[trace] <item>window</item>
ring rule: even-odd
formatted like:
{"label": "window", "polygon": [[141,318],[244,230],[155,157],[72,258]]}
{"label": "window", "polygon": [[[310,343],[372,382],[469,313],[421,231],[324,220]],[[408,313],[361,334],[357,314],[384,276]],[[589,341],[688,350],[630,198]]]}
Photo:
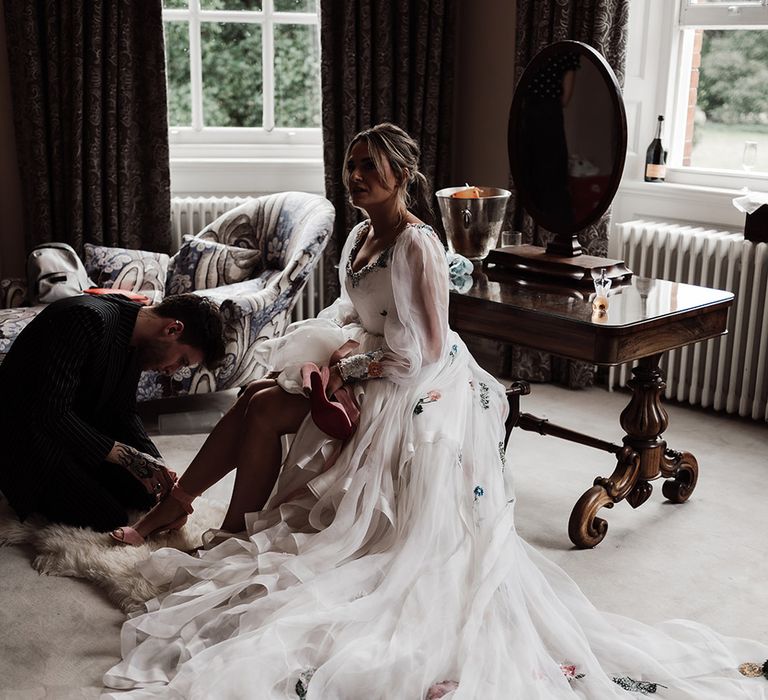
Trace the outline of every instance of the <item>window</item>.
{"label": "window", "polygon": [[[290,159],[302,159],[305,167],[309,161],[316,171],[321,158],[320,45],[317,0],[163,0],[172,184],[174,192],[211,189],[211,160],[217,160],[220,170],[225,167],[223,160],[229,159],[234,182],[239,163],[241,174],[245,167],[243,159],[251,159],[250,168],[257,167],[259,159],[268,165],[270,178]],[[267,181],[266,170],[262,183],[240,183],[240,191],[273,191],[280,188],[316,189],[305,181],[301,183]],[[188,175],[194,167],[196,158],[207,175],[208,184],[185,182],[178,188],[180,168]],[[234,194],[238,187],[219,182],[216,189]]]}
{"label": "window", "polygon": [[671,108],[673,118],[669,135],[669,165],[682,171],[673,174],[672,179],[684,182],[699,175],[710,180],[701,183],[734,186],[739,179],[768,176],[768,3],[764,0],[745,0],[727,3],[716,0],[680,0],[677,46],[677,75],[670,76],[674,86]]}

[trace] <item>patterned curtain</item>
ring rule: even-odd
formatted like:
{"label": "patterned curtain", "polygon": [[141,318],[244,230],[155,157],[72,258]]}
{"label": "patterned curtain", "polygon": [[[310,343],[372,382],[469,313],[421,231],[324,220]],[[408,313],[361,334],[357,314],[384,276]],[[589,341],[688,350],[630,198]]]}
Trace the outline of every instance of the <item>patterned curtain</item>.
{"label": "patterned curtain", "polygon": [[82,254],[85,243],[168,252],[170,245],[170,199],[164,50],[160,0],[8,0],[4,4],[19,168],[21,172],[26,225],[25,242],[27,250],[41,242],[66,241]]}
{"label": "patterned curtain", "polygon": [[359,213],[349,205],[341,179],[344,153],[348,143],[355,134],[382,121],[390,121],[402,127],[419,142],[422,154],[421,168],[433,191],[449,184],[450,174],[452,95],[456,3],[451,0],[321,0],[321,47],[322,114],[326,195],[336,209],[335,232],[325,254],[327,298],[332,299],[338,294],[338,276],[335,265],[348,232],[359,219]]}
{"label": "patterned curtain", "polygon": [[[569,0],[517,0],[516,57],[515,84],[519,81],[523,71],[540,49],[554,42],[569,39],[585,42],[602,53],[616,74],[619,84],[623,86],[624,78],[629,0],[582,0],[576,3]],[[510,376],[533,381],[555,381],[573,388],[589,386],[594,382],[594,367],[585,363],[563,359],[543,352],[512,346],[510,350]],[[516,204],[514,183],[510,181],[511,195],[505,228],[523,231],[523,242],[545,246],[552,236],[550,232],[536,225],[522,207]],[[610,216],[610,209],[598,222],[580,232],[578,237],[585,254],[606,257]]]}

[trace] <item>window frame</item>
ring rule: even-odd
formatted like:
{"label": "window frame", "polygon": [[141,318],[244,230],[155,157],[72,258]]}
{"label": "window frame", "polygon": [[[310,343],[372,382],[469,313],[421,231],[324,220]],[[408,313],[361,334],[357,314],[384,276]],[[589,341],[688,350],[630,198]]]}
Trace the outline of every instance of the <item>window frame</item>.
{"label": "window frame", "polygon": [[[162,9],[162,22],[186,22],[188,26],[190,71],[191,126],[169,125],[169,144],[172,191],[174,195],[189,194],[256,194],[291,189],[318,192],[323,190],[322,144],[322,128],[277,127],[274,123],[274,29],[278,24],[313,25],[319,33],[319,12],[282,12],[274,10],[274,0],[262,0],[262,10],[204,10],[199,0],[189,0],[187,8]],[[203,125],[202,102],[202,76],[201,25],[206,22],[226,22],[258,24],[262,27],[263,122],[262,127],[207,127]]]}
{"label": "window frame", "polygon": [[666,181],[674,184],[731,189],[737,190],[745,186],[755,189],[768,189],[768,172],[746,172],[740,169],[717,169],[682,165],[683,158],[694,36],[696,29],[768,29],[768,0],[762,0],[759,5],[734,2],[720,5],[696,4],[686,0],[678,0],[669,45],[663,53],[669,56],[669,72],[667,76],[666,102],[657,113],[670,115],[664,138],[669,146]]}

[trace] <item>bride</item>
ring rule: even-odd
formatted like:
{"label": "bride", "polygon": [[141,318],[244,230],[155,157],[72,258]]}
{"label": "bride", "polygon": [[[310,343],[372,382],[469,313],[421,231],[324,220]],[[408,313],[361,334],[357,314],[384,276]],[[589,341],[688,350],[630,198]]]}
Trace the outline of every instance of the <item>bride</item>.
{"label": "bride", "polygon": [[[340,259],[341,297],[315,319],[293,324],[283,337],[263,343],[260,360],[277,376],[252,383],[211,434],[170,495],[130,528],[121,528],[112,535],[125,544],[138,544],[151,533],[182,526],[196,496],[236,467],[234,493],[220,531],[210,533],[209,548],[195,556],[171,549],[158,550],[143,566],[143,575],[168,590],[122,626],[122,661],[105,674],[105,686],[132,691],[106,694],[114,698],[227,698],[333,700],[477,700],[628,699],[645,695],[688,700],[768,699],[768,679],[741,675],[739,664],[766,660],[768,649],[752,641],[725,638],[694,622],[677,621],[654,627],[594,609],[569,577],[516,535],[513,514],[515,501],[510,471],[505,468],[504,428],[507,406],[503,387],[476,364],[458,335],[448,328],[448,273],[443,248],[435,233],[408,210],[412,195],[427,205],[425,179],[418,169],[418,146],[401,128],[385,123],[358,134],[348,147],[343,178],[353,204],[369,216],[350,233]],[[283,457],[280,436],[296,433]],[[741,670],[761,676],[759,664]]]}

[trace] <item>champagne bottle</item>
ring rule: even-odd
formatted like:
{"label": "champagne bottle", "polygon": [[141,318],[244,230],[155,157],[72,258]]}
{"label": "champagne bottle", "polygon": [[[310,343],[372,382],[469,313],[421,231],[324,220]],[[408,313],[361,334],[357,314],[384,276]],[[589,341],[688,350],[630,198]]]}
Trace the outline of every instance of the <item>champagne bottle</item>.
{"label": "champagne bottle", "polygon": [[646,152],[645,167],[645,174],[644,178],[646,182],[664,182],[666,173],[666,152],[663,148],[661,137],[662,127],[664,119],[663,115],[659,115],[657,128],[655,137],[651,142]]}

